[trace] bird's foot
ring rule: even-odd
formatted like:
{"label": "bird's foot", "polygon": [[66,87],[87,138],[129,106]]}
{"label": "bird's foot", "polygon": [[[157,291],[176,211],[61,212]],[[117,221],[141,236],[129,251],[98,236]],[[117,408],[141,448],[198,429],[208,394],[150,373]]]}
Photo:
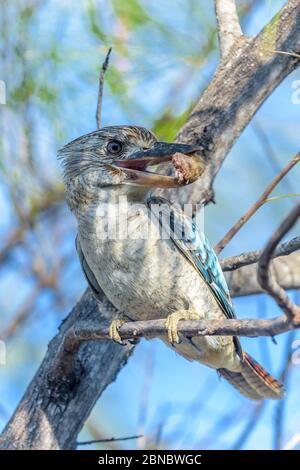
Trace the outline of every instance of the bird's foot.
{"label": "bird's foot", "polygon": [[180,310],[171,314],[167,317],[165,325],[167,330],[168,338],[169,342],[173,344],[179,343],[179,338],[177,329],[179,320],[198,320],[200,319],[200,315],[196,312],[191,310]]}
{"label": "bird's foot", "polygon": [[109,335],[112,340],[118,343],[123,345],[124,344],[119,333],[119,329],[125,322],[125,320],[118,318],[112,321],[109,327]]}

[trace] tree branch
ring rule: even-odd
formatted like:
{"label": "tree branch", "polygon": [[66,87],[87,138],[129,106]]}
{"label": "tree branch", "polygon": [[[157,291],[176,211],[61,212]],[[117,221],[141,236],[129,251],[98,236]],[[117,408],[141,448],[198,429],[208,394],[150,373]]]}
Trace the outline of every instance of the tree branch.
{"label": "tree branch", "polygon": [[[187,337],[204,336],[213,336],[217,335],[224,336],[245,336],[249,337],[266,336],[274,336],[300,326],[291,324],[285,316],[281,316],[270,320],[256,320],[250,319],[236,320],[232,319],[214,320],[180,321],[178,325],[178,332]],[[75,354],[83,342],[88,341],[111,340],[108,326],[101,326],[96,328],[87,326],[84,324],[78,324],[67,332],[64,342],[64,347],[58,353],[56,362],[58,369],[52,369],[58,374],[53,374],[53,377],[57,378],[69,373],[69,369],[62,368],[63,358],[66,354]],[[122,340],[138,339],[144,337],[149,339],[163,336],[167,339],[166,325],[166,318],[143,321],[132,321],[124,323],[119,330]]]}
{"label": "tree branch", "polygon": [[[249,337],[266,336],[274,336],[300,327],[300,324],[293,324],[284,314],[283,316],[268,320],[257,320],[249,319],[237,320],[233,319],[215,320],[185,321],[180,321],[178,325],[178,332],[185,337],[206,336],[245,336]],[[80,323],[68,330],[65,336],[62,344],[57,353],[52,370],[48,378],[52,383],[58,383],[61,381],[71,381],[74,368],[76,355],[83,343],[88,341],[111,340],[109,333],[109,326],[104,326],[92,327],[85,323],[81,324]],[[144,337],[149,338],[163,337],[167,340],[166,326],[165,325],[166,319],[157,319],[159,320],[139,321],[133,321],[123,324],[119,331],[120,335],[123,340],[134,340]]]}
{"label": "tree branch", "polygon": [[215,5],[216,15],[218,27],[218,32],[221,55],[222,59],[226,57],[229,53],[232,48],[243,35],[241,29],[235,0],[215,0]]}
{"label": "tree branch", "polygon": [[258,264],[258,272],[257,270],[259,284],[277,303],[279,307],[283,310],[290,322],[296,324],[300,324],[300,308],[294,304],[277,281],[270,271],[270,263],[274,252],[278,244],[289,230],[292,228],[300,216],[300,204],[297,204],[274,233],[264,249]]}
{"label": "tree branch", "polygon": [[[264,292],[257,280],[257,263],[251,265],[242,267],[233,271],[225,273],[225,277],[230,289],[230,293],[232,297],[236,297],[259,294]],[[300,263],[300,252],[296,252],[287,256],[281,257],[273,260],[271,268],[277,282],[286,290],[296,289],[300,288],[300,271],[299,267]]]}
{"label": "tree branch", "polygon": [[234,225],[214,248],[216,253],[219,254],[235,235],[249,220],[266,201],[268,197],[274,189],[283,178],[300,160],[300,152],[298,152],[293,158],[279,173],[267,187],[266,189],[259,198]]}
{"label": "tree branch", "polygon": [[[237,269],[241,267],[256,263],[261,257],[263,250],[255,250],[230,257],[220,260],[220,264],[224,272],[232,271]],[[290,240],[279,245],[275,250],[272,256],[274,258],[289,255],[295,251],[300,249],[300,235]]]}

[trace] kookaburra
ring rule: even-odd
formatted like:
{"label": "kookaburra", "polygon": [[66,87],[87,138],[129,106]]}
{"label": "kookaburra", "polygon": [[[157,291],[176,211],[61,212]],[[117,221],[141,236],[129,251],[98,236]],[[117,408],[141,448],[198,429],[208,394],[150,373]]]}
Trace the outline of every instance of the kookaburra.
{"label": "kookaburra", "polygon": [[[159,142],[153,133],[145,128],[134,126],[110,126],[78,138],[61,149],[59,153],[63,163],[67,203],[78,221],[77,249],[83,270],[94,295],[102,291],[120,313],[118,318],[112,318],[110,332],[113,339],[120,341],[118,329],[123,319],[138,320],[148,320],[166,318],[166,335],[161,338],[189,360],[195,360],[215,369],[245,396],[257,400],[267,398],[280,399],[283,395],[283,386],[243,350],[237,337],[221,336],[199,336],[191,338],[179,337],[177,331],[178,320],[187,319],[208,319],[236,318],[227,285],[215,253],[204,235],[200,233],[194,219],[189,217],[179,208],[158,197],[151,197],[149,192],[155,188],[173,188],[181,184],[179,177],[161,175],[155,171],[157,164],[168,162],[178,153],[188,158],[197,152],[197,146],[174,143]],[[121,234],[116,236],[115,230],[110,231],[111,216],[117,212]],[[154,205],[159,208],[154,217],[151,210]]]}

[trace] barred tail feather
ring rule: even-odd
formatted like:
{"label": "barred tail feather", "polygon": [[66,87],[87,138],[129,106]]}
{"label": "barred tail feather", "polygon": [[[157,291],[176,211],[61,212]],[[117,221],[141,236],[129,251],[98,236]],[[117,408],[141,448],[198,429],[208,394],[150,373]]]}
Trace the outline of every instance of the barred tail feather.
{"label": "barred tail feather", "polygon": [[218,369],[219,374],[223,377],[244,395],[248,398],[255,400],[260,400],[268,398],[275,399],[281,399],[284,395],[284,388],[282,384],[274,378],[255,360],[248,354],[244,352],[243,357],[242,367],[240,372],[233,372],[226,369]]}
{"label": "barred tail feather", "polygon": [[250,399],[255,400],[261,400],[262,396],[253,389],[243,377],[242,373],[238,372],[234,372],[230,371],[227,369],[222,368],[217,370],[218,374],[226,380],[234,387],[243,395]]}
{"label": "barred tail feather", "polygon": [[242,372],[243,376],[249,384],[265,398],[280,399],[284,396],[285,391],[282,383],[281,383],[273,377],[254,359],[248,354],[244,351],[244,359],[243,363]]}

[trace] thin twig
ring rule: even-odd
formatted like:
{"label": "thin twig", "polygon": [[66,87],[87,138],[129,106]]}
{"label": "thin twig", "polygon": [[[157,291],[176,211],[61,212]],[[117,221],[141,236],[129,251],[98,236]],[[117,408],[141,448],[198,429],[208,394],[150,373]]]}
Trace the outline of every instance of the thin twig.
{"label": "thin twig", "polygon": [[280,172],[267,187],[266,189],[259,198],[233,226],[215,247],[216,254],[219,254],[235,235],[249,220],[266,201],[266,200],[270,194],[287,173],[300,161],[300,152],[298,152],[293,158]]}
{"label": "thin twig", "polygon": [[[241,267],[253,264],[257,262],[260,258],[262,254],[263,250],[256,250],[254,251],[247,252],[234,256],[230,257],[220,260],[221,267],[224,272],[229,271],[233,271]],[[290,240],[279,245],[273,253],[272,258],[280,257],[289,255],[295,251],[300,249],[300,235]]]}
{"label": "thin twig", "polygon": [[291,322],[300,324],[300,308],[294,304],[285,291],[277,282],[274,277],[270,272],[270,265],[273,254],[278,244],[286,234],[294,225],[300,216],[300,204],[297,204],[280,225],[278,229],[275,231],[265,247],[258,263],[257,274],[258,281],[263,290],[265,290],[268,294],[274,298],[278,305],[283,311],[287,317]]}
{"label": "thin twig", "polygon": [[99,439],[87,441],[77,442],[77,446],[89,445],[97,443],[105,443],[123,441],[132,440],[137,439],[143,437],[143,435],[135,435],[133,436],[132,436],[117,438]]}
{"label": "thin twig", "polygon": [[[100,424],[101,429],[99,429],[99,423],[95,423],[90,419],[86,422],[85,426],[88,432],[91,436],[91,440],[97,440],[97,441],[101,440],[106,439],[106,435]],[[110,450],[117,450],[118,448],[117,443],[111,442],[107,442],[105,447]],[[77,447],[78,444],[76,442],[76,446],[73,447]]]}
{"label": "thin twig", "polygon": [[98,98],[97,102],[96,119],[97,129],[101,129],[101,121],[102,103],[103,97],[104,79],[106,71],[109,65],[109,61],[111,52],[112,51],[112,47],[110,47],[107,53],[104,61],[102,65],[100,74],[99,75],[99,81]]}
{"label": "thin twig", "polygon": [[272,52],[279,54],[284,55],[290,56],[298,59],[299,61],[300,59],[300,55],[294,52],[290,52],[284,51],[273,50]]}

